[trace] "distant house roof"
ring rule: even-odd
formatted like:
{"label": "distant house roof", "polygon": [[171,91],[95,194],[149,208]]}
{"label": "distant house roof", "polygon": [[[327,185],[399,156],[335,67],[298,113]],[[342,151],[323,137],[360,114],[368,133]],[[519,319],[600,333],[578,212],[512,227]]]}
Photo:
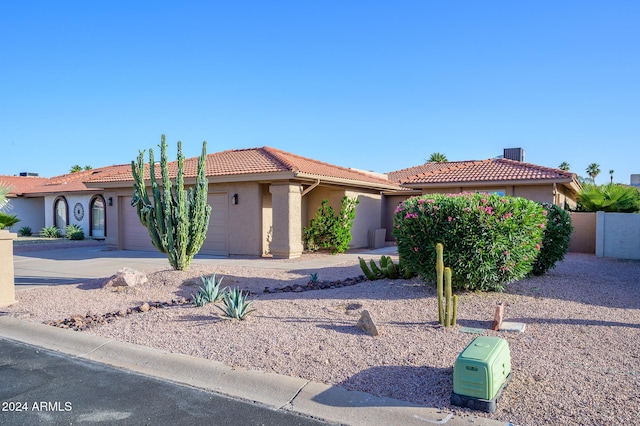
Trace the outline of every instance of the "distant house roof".
{"label": "distant house roof", "polygon": [[31,195],[41,195],[55,193],[74,192],[95,191],[96,188],[89,188],[84,183],[95,177],[118,173],[124,169],[130,170],[131,165],[115,165],[105,167],[65,174],[47,179],[45,179],[35,186],[29,189],[28,193]]}
{"label": "distant house roof", "polygon": [[389,180],[394,182],[401,183],[416,176],[436,171],[475,162],[473,161],[457,161],[455,162],[431,162],[416,166],[387,173]]}
{"label": "distant house roof", "polygon": [[0,186],[8,188],[8,197],[15,197],[28,192],[33,188],[49,180],[48,178],[33,176],[14,176],[0,175]]}
{"label": "distant house roof", "polygon": [[447,163],[438,163],[438,167],[412,176],[407,176],[407,173],[397,175],[401,184],[408,187],[423,187],[429,185],[454,185],[469,183],[483,184],[504,183],[533,184],[547,182],[562,182],[572,185],[575,190],[579,190],[580,186],[574,173],[558,169],[545,167],[523,162],[501,158],[485,160]]}
{"label": "distant house roof", "polygon": [[[237,179],[242,176],[254,179],[264,177],[259,175],[280,175],[289,178],[322,179],[321,180],[370,186],[383,189],[391,189],[398,188],[397,184],[377,175],[333,165],[269,147],[229,150],[207,155],[205,170],[210,182]],[[112,186],[119,183],[134,181],[130,167],[125,169],[120,169],[114,173],[107,173],[91,176],[86,182],[91,186],[97,185]],[[184,160],[184,171],[185,179],[197,177],[197,165],[198,157],[192,157]],[[168,164],[169,173],[172,178],[177,174],[177,161],[173,161]],[[156,163],[156,178],[160,180],[159,164]]]}

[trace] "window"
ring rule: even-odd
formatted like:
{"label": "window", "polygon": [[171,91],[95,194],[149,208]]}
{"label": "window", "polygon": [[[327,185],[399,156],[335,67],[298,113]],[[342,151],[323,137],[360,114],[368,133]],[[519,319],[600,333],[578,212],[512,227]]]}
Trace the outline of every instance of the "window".
{"label": "window", "polygon": [[54,202],[54,226],[62,230],[66,228],[69,219],[68,216],[68,208],[66,199],[63,197],[58,197]]}
{"label": "window", "polygon": [[90,203],[90,221],[91,225],[90,232],[90,236],[100,238],[105,237],[106,233],[106,222],[105,218],[106,214],[105,207],[105,202],[103,196],[98,195],[93,197]]}

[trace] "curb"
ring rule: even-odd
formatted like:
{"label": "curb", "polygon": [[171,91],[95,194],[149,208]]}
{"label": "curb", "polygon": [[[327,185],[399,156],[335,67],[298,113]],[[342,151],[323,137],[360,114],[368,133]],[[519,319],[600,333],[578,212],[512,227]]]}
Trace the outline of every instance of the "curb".
{"label": "curb", "polygon": [[288,410],[302,415],[340,424],[359,426],[401,424],[409,426],[435,424],[451,426],[471,425],[494,426],[509,424],[473,415],[463,417],[434,408],[421,406],[389,398],[381,398],[362,392],[347,390],[339,387],[312,382],[303,379],[241,368],[233,368],[219,362],[145,347],[76,331],[67,330],[5,316],[0,316],[0,338],[13,340],[65,354],[72,357],[88,360],[221,394],[230,397],[260,404],[279,410]]}

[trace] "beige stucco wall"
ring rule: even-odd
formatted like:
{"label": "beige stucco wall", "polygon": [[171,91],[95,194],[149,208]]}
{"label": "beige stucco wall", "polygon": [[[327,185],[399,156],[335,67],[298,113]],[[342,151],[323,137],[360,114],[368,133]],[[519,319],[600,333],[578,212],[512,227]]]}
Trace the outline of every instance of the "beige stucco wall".
{"label": "beige stucco wall", "polygon": [[273,214],[272,197],[269,189],[269,185],[261,185],[260,189],[261,193],[262,203],[261,210],[262,208],[262,224],[261,228],[262,248],[262,255],[270,255],[270,244],[273,238]]}
{"label": "beige stucco wall", "polygon": [[0,307],[11,305],[16,302],[15,297],[14,269],[13,248],[13,241],[18,235],[5,230],[0,230]]}
{"label": "beige stucco wall", "polygon": [[329,205],[333,208],[336,213],[340,211],[343,197],[357,198],[359,203],[356,207],[356,216],[352,228],[352,240],[349,247],[356,248],[368,247],[368,231],[371,229],[378,229],[382,227],[382,196],[380,193],[348,190],[340,188],[318,186],[306,195],[303,200],[303,226],[308,226],[312,218],[314,218],[324,199],[329,200]]}
{"label": "beige stucco wall", "polygon": [[585,253],[595,253],[596,247],[596,213],[572,212],[570,214],[574,229],[571,235],[568,251],[570,252]]}
{"label": "beige stucco wall", "polygon": [[349,247],[356,248],[368,247],[368,234],[369,230],[382,228],[382,194],[361,193],[363,192],[346,191],[345,195],[350,198],[357,198],[359,202],[356,208],[356,216],[351,231],[353,237]]}

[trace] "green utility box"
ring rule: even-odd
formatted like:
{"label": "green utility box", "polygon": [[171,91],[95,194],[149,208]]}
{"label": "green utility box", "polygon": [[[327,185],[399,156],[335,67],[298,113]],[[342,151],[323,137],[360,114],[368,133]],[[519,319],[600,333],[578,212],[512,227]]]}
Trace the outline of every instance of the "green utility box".
{"label": "green utility box", "polygon": [[489,412],[495,411],[497,401],[500,397],[503,390],[511,378],[511,361],[508,343],[504,338],[485,336],[479,336],[474,339],[463,351],[455,361],[453,376],[453,391],[451,397],[451,404]]}

